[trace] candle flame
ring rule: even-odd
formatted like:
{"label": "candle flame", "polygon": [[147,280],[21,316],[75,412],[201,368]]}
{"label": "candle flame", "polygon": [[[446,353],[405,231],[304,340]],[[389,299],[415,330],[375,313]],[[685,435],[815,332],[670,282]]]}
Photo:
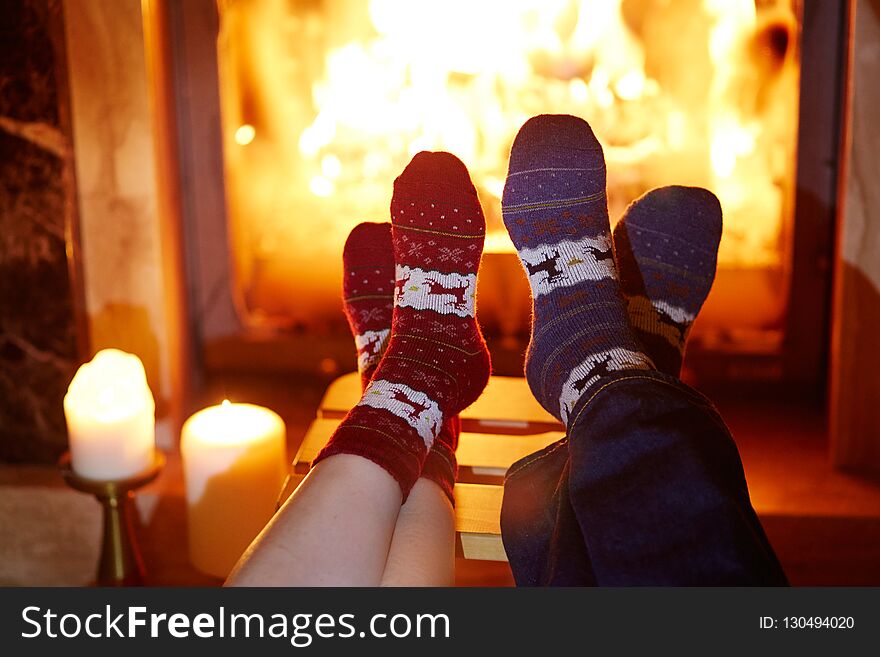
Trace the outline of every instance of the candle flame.
{"label": "candle flame", "polygon": [[256,133],[254,126],[247,124],[243,124],[235,131],[234,138],[237,144],[244,146],[249,144],[254,140]]}

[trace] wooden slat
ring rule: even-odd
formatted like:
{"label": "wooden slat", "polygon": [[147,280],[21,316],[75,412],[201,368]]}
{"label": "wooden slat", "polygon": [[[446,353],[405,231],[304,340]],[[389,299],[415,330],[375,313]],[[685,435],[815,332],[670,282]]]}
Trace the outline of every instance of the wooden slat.
{"label": "wooden slat", "polygon": [[[456,548],[458,555],[468,559],[488,561],[507,561],[501,537],[500,522],[500,515],[503,492],[502,486],[494,485],[460,483],[455,485],[454,493],[456,500],[455,516],[456,538]],[[291,473],[278,500],[279,508],[293,492],[306,475]]]}
{"label": "wooden slat", "polygon": [[[531,393],[525,378],[492,376],[485,390],[479,399],[461,413],[462,429],[473,432],[498,433],[534,433],[565,430],[560,422],[539,405]],[[356,372],[340,376],[330,384],[319,406],[318,414],[319,418],[340,418],[361,399],[360,376]]]}
{"label": "wooden slat", "polygon": [[500,516],[503,492],[503,486],[493,485],[460,483],[455,486],[454,493],[456,501],[455,520],[457,535],[457,550],[460,556],[468,559],[488,561],[507,561],[501,537]]}
{"label": "wooden slat", "polygon": [[461,432],[456,455],[459,465],[470,470],[477,475],[503,477],[513,463],[560,440],[565,436],[564,432],[555,431],[536,434],[514,435]]}
{"label": "wooden slat", "polygon": [[[539,434],[511,435],[461,432],[457,453],[457,459],[460,467],[468,469],[479,475],[502,477],[512,463],[564,437],[564,432],[547,432]],[[335,419],[317,419],[309,427],[294,461],[295,466],[300,470],[307,468],[327,442],[341,420]]]}

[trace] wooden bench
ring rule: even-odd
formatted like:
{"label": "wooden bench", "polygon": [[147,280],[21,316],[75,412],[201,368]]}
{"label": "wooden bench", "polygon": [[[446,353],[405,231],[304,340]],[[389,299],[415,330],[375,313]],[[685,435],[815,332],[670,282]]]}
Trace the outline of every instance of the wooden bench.
{"label": "wooden bench", "polygon": [[[459,467],[459,480],[467,482],[477,477],[489,477],[502,478],[512,463],[564,437],[564,432],[554,431],[535,434],[521,434],[479,433],[463,431],[460,436],[456,454]],[[306,473],[311,463],[325,445],[341,421],[337,419],[316,419],[310,426],[293,461],[296,472]]]}
{"label": "wooden bench", "polygon": [[[536,401],[523,377],[491,376],[488,385],[478,400],[460,414],[463,431],[508,434],[531,434],[552,431],[564,431],[564,426]],[[325,393],[318,410],[318,418],[342,418],[360,399],[362,394],[359,374],[355,372],[341,376],[332,382]]]}
{"label": "wooden bench", "polygon": [[[459,478],[454,490],[456,501],[455,517],[458,555],[467,559],[494,561],[506,561],[500,530],[500,514],[503,492],[500,480],[513,462],[564,437],[564,427],[535,401],[524,378],[493,376],[479,400],[461,413],[462,429],[457,455],[460,469]],[[356,372],[340,377],[330,384],[319,407],[318,417],[309,428],[294,459],[291,474],[279,501],[286,500],[305,475],[312,461],[330,437],[344,415],[361,398],[360,379]],[[495,483],[473,483],[476,478],[497,478]]]}

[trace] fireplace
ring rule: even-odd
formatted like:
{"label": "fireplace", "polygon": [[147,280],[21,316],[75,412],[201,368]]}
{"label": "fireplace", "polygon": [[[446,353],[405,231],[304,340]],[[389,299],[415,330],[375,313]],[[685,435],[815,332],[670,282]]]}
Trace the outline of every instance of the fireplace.
{"label": "fireplace", "polygon": [[[695,381],[793,382],[821,397],[827,352],[830,285],[848,22],[848,3],[802,3],[796,0],[728,0],[511,3],[489,12],[490,3],[425,3],[425,16],[413,16],[412,3],[389,0],[169,2],[168,31],[173,63],[169,80],[178,125],[187,277],[196,352],[207,369],[303,369],[332,375],[355,367],[339,302],[341,245],[353,224],[386,219],[392,180],[416,150],[445,148],[462,157],[473,174],[490,227],[480,279],[479,312],[498,373],[517,374],[528,335],[528,288],[500,219],[500,196],[511,138],[528,115],[564,111],[585,117],[595,127],[608,159],[609,209],[613,223],[631,199],[654,186],[676,183],[706,186],[719,196],[726,216],[716,283],[692,334],[686,366]],[[431,23],[431,35],[410,36],[419,19]],[[450,30],[458,36],[448,57],[440,46]]]}

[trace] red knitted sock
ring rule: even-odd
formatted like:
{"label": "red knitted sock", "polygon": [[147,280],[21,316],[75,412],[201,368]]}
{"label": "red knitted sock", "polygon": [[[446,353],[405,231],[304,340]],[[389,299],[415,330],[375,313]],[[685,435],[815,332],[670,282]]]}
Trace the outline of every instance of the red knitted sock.
{"label": "red knitted sock", "polygon": [[343,309],[355,341],[358,358],[358,370],[361,376],[362,389],[368,385],[386,347],[391,329],[394,294],[394,256],[391,240],[391,225],[387,223],[361,223],[352,230],[347,239],[343,251]]}
{"label": "red knitted sock", "polygon": [[[343,251],[343,302],[344,311],[354,338],[358,356],[358,369],[361,376],[362,390],[366,388],[386,348],[391,328],[395,281],[394,256],[390,222],[380,223],[361,223],[350,232]],[[421,475],[436,482],[454,505],[453,489],[457,474],[457,462],[455,456],[460,430],[460,420],[456,414],[445,421],[426,458]]]}
{"label": "red knitted sock", "polygon": [[461,423],[459,415],[454,415],[445,421],[428,454],[422,468],[421,477],[433,480],[443,491],[454,508],[455,505],[454,487],[458,472],[456,454],[461,428]]}
{"label": "red knitted sock", "polygon": [[361,401],[349,412],[315,462],[339,453],[356,454],[370,459],[388,471],[400,484],[404,500],[420,475],[427,456],[445,420],[472,404],[486,385],[489,374],[489,354],[475,319],[476,276],[484,242],[485,223],[477,195],[464,164],[448,153],[418,153],[395,182],[392,203],[392,237],[396,270],[395,295],[391,336],[384,354]]}

